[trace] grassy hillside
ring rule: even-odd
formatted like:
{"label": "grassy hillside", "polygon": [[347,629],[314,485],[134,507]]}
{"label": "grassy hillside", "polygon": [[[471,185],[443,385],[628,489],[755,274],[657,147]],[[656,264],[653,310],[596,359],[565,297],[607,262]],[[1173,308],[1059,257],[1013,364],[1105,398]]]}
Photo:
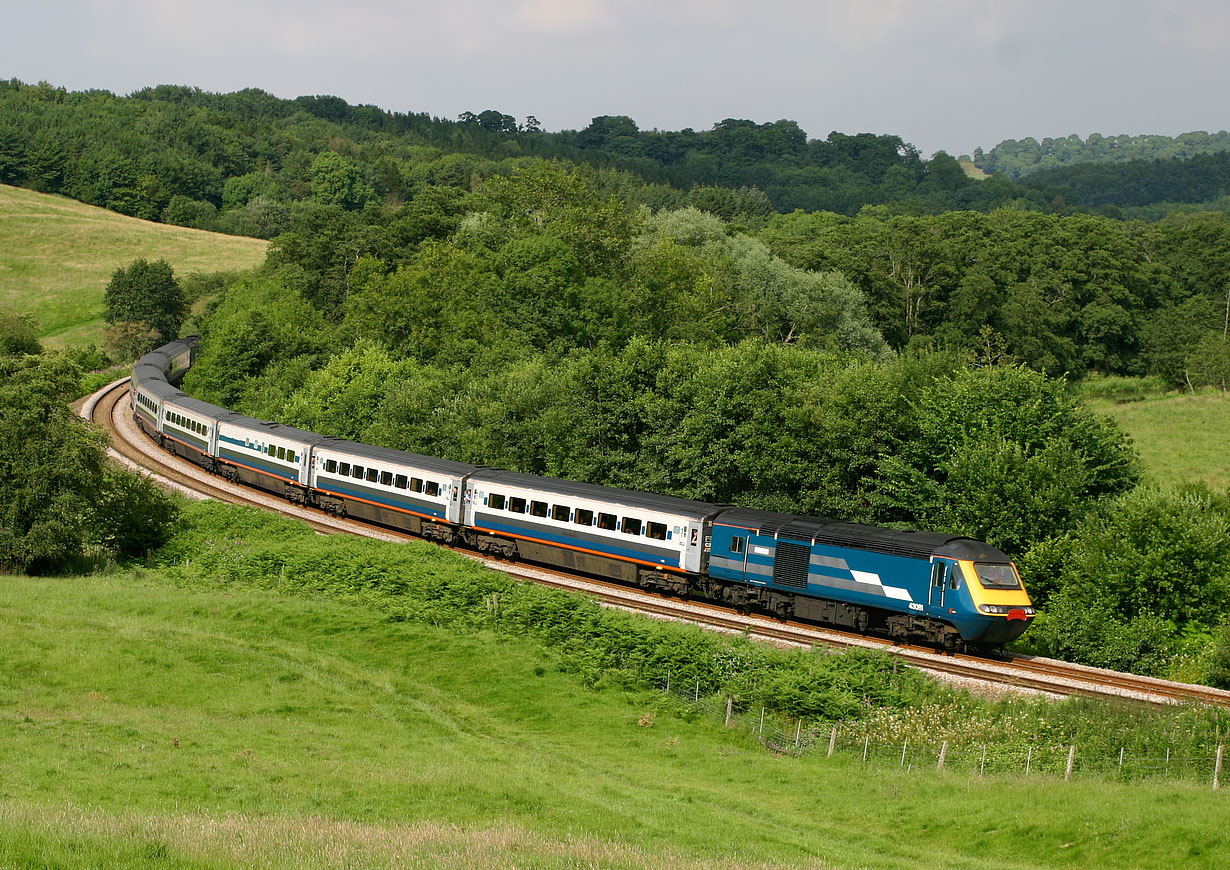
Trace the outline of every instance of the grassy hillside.
{"label": "grassy hillside", "polygon": [[1086,404],[1094,410],[1112,417],[1130,434],[1143,460],[1147,479],[1157,483],[1171,485],[1202,481],[1217,489],[1230,487],[1230,397],[1218,391],[1191,396],[1172,393],[1137,401],[1117,403],[1107,399],[1086,398]]}
{"label": "grassy hillside", "polygon": [[263,262],[267,241],[212,233],[135,219],[58,196],[43,194],[0,184],[0,306],[36,317],[43,340],[51,346],[70,346],[101,342],[103,290],[115,269],[139,257],[167,260],[178,274],[246,269]]}
{"label": "grassy hillside", "polygon": [[579,676],[560,672],[548,650],[478,630],[463,637],[342,601],[306,600],[238,588],[198,591],[172,588],[150,575],[63,580],[6,578],[0,593],[0,866],[224,866],[633,867],[715,866],[901,867],[1170,866],[1187,861],[1210,867],[1230,861],[1230,804],[1203,785],[1026,780],[862,766],[856,756],[798,759],[773,756],[716,721],[671,713],[670,702],[655,694],[583,689]]}

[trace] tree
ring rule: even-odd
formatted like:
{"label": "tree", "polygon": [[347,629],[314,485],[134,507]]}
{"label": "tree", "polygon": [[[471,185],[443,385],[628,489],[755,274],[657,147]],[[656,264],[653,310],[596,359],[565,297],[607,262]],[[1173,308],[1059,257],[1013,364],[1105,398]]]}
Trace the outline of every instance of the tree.
{"label": "tree", "polygon": [[179,328],[188,310],[182,290],[169,264],[163,259],[151,263],[141,258],[116,270],[106,288],[104,296],[106,321],[111,324],[139,321],[147,324],[157,334],[159,341],[169,341],[177,337]]}
{"label": "tree", "polygon": [[33,318],[28,315],[20,315],[0,310],[0,356],[28,354],[39,354],[42,349],[37,337],[36,324]]}
{"label": "tree", "polygon": [[364,180],[361,168],[335,151],[325,151],[318,155],[311,167],[311,179],[312,195],[315,200],[326,205],[337,205],[348,210],[358,210],[375,198],[374,188]]}
{"label": "tree", "polygon": [[79,388],[79,371],[66,357],[56,354],[0,356],[0,570],[41,573],[65,570],[97,548],[118,553],[134,553],[163,541],[175,517],[174,505],[147,481],[130,476],[107,466],[103,435],[75,415],[67,405]]}

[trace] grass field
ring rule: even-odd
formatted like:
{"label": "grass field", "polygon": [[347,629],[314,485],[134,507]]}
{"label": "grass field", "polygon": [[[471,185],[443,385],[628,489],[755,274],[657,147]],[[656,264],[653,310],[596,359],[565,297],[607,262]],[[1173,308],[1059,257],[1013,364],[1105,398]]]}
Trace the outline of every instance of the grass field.
{"label": "grass field", "polygon": [[1113,417],[1131,437],[1142,458],[1147,478],[1156,483],[1170,485],[1202,481],[1217,489],[1230,488],[1230,397],[1218,391],[1196,395],[1168,394],[1119,404],[1109,400],[1086,397],[1085,404],[1097,412]]}
{"label": "grass field", "polygon": [[655,694],[587,690],[540,646],[478,632],[462,637],[356,605],[235,589],[196,591],[168,587],[154,575],[56,580],[5,577],[0,597],[0,866],[593,867],[761,866],[957,868],[1224,866],[1230,859],[1230,796],[1190,784],[1062,782],[863,767],[856,758],[777,758],[714,720],[672,714],[671,701]]}
{"label": "grass field", "polygon": [[114,271],[139,257],[167,260],[178,275],[247,269],[264,262],[267,241],[231,236],[138,220],[64,198],[0,184],[0,307],[35,316],[43,343],[53,346],[82,346],[90,343],[101,344],[103,290]]}

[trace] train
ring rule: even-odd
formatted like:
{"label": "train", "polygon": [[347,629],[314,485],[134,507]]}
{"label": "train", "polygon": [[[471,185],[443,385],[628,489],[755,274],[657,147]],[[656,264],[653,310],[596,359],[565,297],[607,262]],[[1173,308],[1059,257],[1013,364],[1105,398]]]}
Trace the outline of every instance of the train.
{"label": "train", "polygon": [[364,444],[251,417],[190,397],[175,386],[195,360],[197,336],[172,341],[138,359],[130,377],[129,404],[135,423],[161,447],[221,477],[269,492],[292,502],[495,556],[606,578],[670,594],[710,599],[735,607],[880,635],[901,643],[918,642],[946,650],[991,651],[1020,636],[1036,615],[1013,560],[995,547],[967,537],[881,527],[756,510],[514,472]]}

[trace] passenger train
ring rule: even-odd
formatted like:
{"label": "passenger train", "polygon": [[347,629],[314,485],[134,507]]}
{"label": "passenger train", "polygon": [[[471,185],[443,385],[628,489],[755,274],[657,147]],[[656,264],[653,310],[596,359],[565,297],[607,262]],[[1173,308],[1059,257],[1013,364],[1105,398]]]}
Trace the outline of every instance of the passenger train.
{"label": "passenger train", "polygon": [[174,386],[193,362],[197,341],[195,337],[174,341],[139,359],[130,381],[130,406],[138,426],[164,448],[230,480],[251,485],[293,502],[499,556],[563,568],[681,595],[695,595],[746,608],[879,634],[900,641],[920,641],[948,649],[990,650],[1018,637],[1034,618],[1034,610],[1012,561],[1000,550],[973,539],[919,531],[907,531],[746,509],[512,472],[362,444],[248,417],[188,396]]}

